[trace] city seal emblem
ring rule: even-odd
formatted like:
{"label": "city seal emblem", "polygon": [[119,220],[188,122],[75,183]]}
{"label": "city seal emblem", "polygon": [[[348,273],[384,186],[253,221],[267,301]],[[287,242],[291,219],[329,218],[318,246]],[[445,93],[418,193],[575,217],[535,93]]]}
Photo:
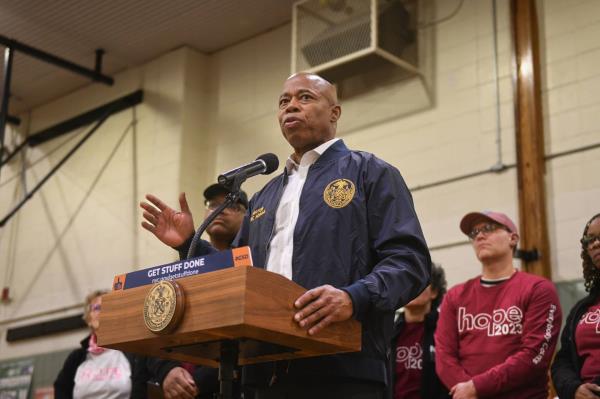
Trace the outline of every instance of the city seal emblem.
{"label": "city seal emblem", "polygon": [[345,179],[338,179],[328,184],[325,189],[323,194],[324,200],[330,207],[335,208],[342,208],[346,206],[351,202],[354,197],[355,193],[355,186],[353,182],[349,180]]}
{"label": "city seal emblem", "polygon": [[146,327],[154,333],[161,334],[165,334],[170,332],[177,326],[183,315],[184,307],[184,296],[183,291],[177,282],[171,281],[161,281],[153,286],[147,294],[144,303],[143,314]]}

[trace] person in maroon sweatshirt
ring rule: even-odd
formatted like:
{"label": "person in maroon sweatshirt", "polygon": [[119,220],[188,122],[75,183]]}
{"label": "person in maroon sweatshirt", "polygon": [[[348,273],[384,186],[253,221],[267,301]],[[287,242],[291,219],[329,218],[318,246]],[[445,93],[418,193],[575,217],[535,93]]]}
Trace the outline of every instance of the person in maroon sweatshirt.
{"label": "person in maroon sweatshirt", "polygon": [[438,376],[449,389],[453,399],[491,398],[498,399],[545,399],[548,395],[548,367],[553,355],[561,323],[562,315],[555,287],[551,282],[541,277],[518,271],[513,265],[512,258],[519,239],[517,228],[509,217],[500,212],[472,212],[464,216],[460,224],[461,231],[470,237],[476,255],[482,266],[482,274],[449,290],[442,303],[435,337],[437,358],[436,369]]}
{"label": "person in maroon sweatshirt", "polygon": [[561,399],[590,399],[600,397],[600,213],[593,216],[585,226],[581,240],[581,251],[584,285],[589,294],[575,305],[570,311],[561,336],[561,346],[552,366],[552,378],[558,393]]}

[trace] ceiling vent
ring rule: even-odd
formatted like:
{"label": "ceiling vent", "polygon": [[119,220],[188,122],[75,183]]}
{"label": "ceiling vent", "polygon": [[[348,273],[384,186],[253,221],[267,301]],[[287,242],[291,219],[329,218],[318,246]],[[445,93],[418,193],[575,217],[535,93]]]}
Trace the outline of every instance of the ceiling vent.
{"label": "ceiling vent", "polygon": [[387,120],[430,107],[433,101],[428,83],[431,75],[432,40],[430,29],[418,29],[420,21],[430,13],[429,0],[303,0],[294,4],[292,30],[292,73],[302,71],[317,73],[337,86],[340,99],[344,107],[344,116],[341,120],[339,130],[345,132],[370,124]]}

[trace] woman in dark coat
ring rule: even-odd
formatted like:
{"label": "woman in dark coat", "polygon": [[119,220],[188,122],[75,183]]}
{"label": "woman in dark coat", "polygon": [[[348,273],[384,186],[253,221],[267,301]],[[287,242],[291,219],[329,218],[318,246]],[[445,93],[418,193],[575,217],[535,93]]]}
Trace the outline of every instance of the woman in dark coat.
{"label": "woman in dark coat", "polygon": [[101,307],[102,295],[106,291],[96,291],[87,296],[84,311],[84,318],[90,329],[90,334],[80,342],[81,347],[70,353],[65,362],[54,383],[55,399],[99,399],[103,398],[118,399],[125,399],[129,398],[138,399],[146,398],[147,371],[145,359],[140,357],[114,350],[100,347],[96,344],[96,331],[99,325],[99,315]]}
{"label": "woman in dark coat", "polygon": [[391,396],[395,399],[443,399],[450,398],[448,391],[438,378],[435,369],[435,348],[434,335],[438,318],[438,308],[445,293],[447,285],[444,271],[440,266],[433,264],[431,272],[431,284],[416,298],[404,307],[404,311],[399,314],[394,327],[394,337],[392,341],[391,390]]}
{"label": "woman in dark coat", "polygon": [[583,261],[583,277],[585,281],[585,287],[589,294],[575,305],[570,312],[561,336],[561,348],[555,358],[552,368],[552,378],[560,399],[585,399],[598,398],[600,394],[600,214],[596,214],[586,225],[581,240],[581,257]]}

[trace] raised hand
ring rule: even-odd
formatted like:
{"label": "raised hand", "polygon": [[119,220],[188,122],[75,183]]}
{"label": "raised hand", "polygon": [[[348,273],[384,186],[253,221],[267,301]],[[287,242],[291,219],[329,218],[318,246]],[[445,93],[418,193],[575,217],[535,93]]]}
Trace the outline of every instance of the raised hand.
{"label": "raised hand", "polygon": [[144,219],[141,224],[143,228],[154,234],[161,242],[172,247],[177,247],[181,245],[194,234],[194,222],[184,193],[180,193],[179,200],[181,211],[177,211],[168,206],[158,198],[151,194],[146,195],[147,202],[141,202],[140,207],[144,210],[143,215]]}

